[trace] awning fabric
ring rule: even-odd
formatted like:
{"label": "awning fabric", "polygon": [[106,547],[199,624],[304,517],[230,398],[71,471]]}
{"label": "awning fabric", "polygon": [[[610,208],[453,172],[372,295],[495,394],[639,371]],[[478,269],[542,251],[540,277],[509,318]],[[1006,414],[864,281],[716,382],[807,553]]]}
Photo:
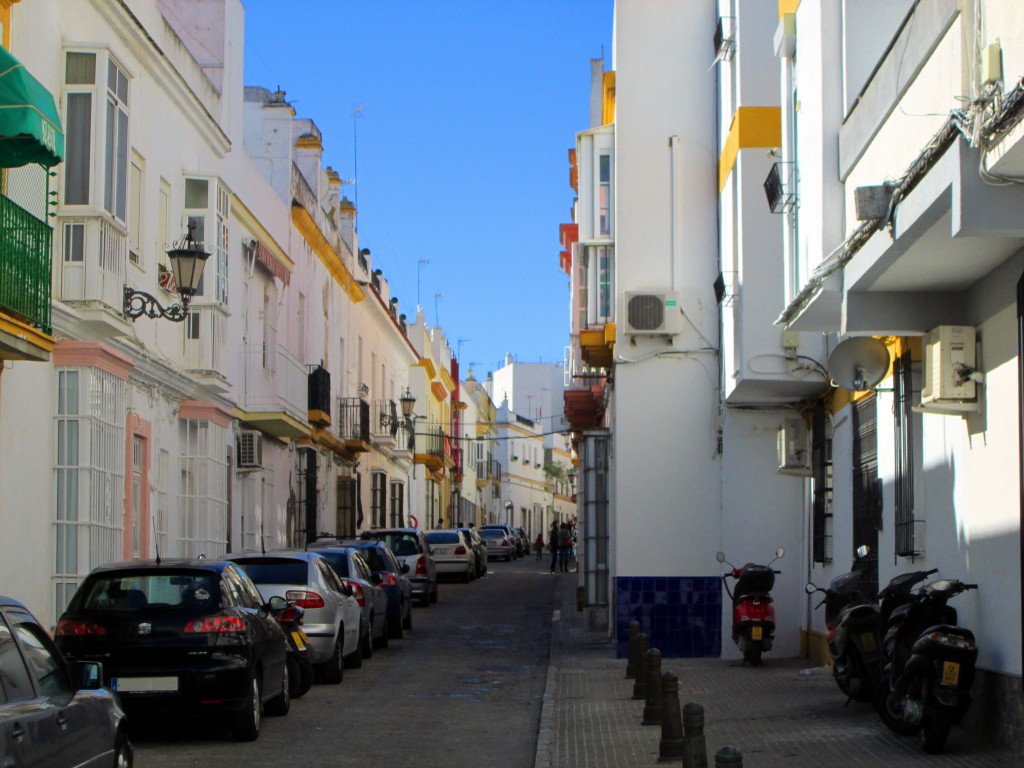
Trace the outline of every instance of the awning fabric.
{"label": "awning fabric", "polygon": [[65,148],[65,139],[53,95],[8,51],[0,45],[0,167],[16,167],[35,162],[51,168],[63,160]]}

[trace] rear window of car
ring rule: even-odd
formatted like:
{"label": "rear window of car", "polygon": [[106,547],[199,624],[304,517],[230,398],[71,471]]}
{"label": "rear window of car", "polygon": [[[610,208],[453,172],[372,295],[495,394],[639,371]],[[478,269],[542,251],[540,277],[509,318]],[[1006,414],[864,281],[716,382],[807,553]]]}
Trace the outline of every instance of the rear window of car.
{"label": "rear window of car", "polygon": [[233,561],[257,584],[279,584],[304,585],[308,583],[308,563],[303,560],[282,559],[276,560],[239,560]]}
{"label": "rear window of car", "polygon": [[337,552],[319,552],[320,556],[325,559],[334,571],[342,578],[350,578],[348,558],[345,554]]}
{"label": "rear window of car", "polygon": [[481,537],[486,538],[497,539],[504,538],[504,532],[499,529],[482,529],[480,532]]}
{"label": "rear window of car", "polygon": [[426,533],[427,541],[432,544],[455,544],[460,543],[460,537],[458,533],[453,531],[454,532],[432,532]]}
{"label": "rear window of car", "polygon": [[370,569],[374,571],[381,571],[390,570],[391,568],[384,555],[377,547],[358,547],[357,550],[366,562]]}
{"label": "rear window of car", "polygon": [[208,572],[162,572],[155,574],[136,573],[128,574],[105,574],[89,580],[83,588],[82,597],[77,607],[78,610],[95,611],[128,612],[144,609],[173,609],[195,606],[219,607],[221,602],[219,575]]}
{"label": "rear window of car", "polygon": [[415,536],[407,534],[387,534],[385,540],[387,544],[398,557],[415,555],[420,553],[420,545],[418,540]]}

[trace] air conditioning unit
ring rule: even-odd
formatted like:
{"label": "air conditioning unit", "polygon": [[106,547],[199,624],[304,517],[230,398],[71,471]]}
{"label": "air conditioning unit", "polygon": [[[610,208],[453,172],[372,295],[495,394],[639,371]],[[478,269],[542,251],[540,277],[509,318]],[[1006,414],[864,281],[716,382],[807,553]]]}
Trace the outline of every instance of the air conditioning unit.
{"label": "air conditioning unit", "polygon": [[238,442],[237,459],[238,469],[255,469],[262,468],[262,434],[257,431],[247,430],[240,432]]}
{"label": "air conditioning unit", "polygon": [[777,447],[778,473],[802,476],[811,476],[809,436],[806,423],[801,419],[787,419],[779,428],[777,434]]}
{"label": "air conditioning unit", "polygon": [[946,412],[971,412],[977,410],[976,339],[976,329],[972,326],[959,326],[949,325],[937,327],[926,333],[923,339],[924,363],[924,381],[921,393],[921,409],[925,411]]}
{"label": "air conditioning unit", "polygon": [[624,331],[627,335],[674,336],[682,332],[682,311],[679,305],[679,294],[675,292],[629,291],[624,292],[623,305]]}

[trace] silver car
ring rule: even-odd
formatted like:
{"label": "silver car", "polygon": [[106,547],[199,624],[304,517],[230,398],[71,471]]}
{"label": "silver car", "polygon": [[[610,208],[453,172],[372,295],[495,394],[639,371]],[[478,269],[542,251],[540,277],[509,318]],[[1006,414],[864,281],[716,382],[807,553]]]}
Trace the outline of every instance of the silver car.
{"label": "silver car", "polygon": [[66,662],[44,629],[23,604],[16,600],[0,596],[0,728],[0,765],[27,766],[87,764],[127,768],[133,764],[133,750],[127,735],[125,715],[113,691],[102,687],[103,673],[101,664],[94,661]]}
{"label": "silver car", "polygon": [[264,600],[279,596],[304,609],[303,628],[309,639],[313,663],[324,683],[341,683],[344,666],[354,667],[361,665],[360,631],[361,609],[350,587],[344,584],[330,565],[321,555],[313,552],[285,550],[266,553],[224,555],[222,559],[236,562],[257,586]]}
{"label": "silver car", "polygon": [[425,535],[433,553],[438,573],[456,575],[462,582],[467,583],[476,576],[475,553],[466,533],[458,529],[436,530],[427,531]]}
{"label": "silver car", "polygon": [[479,534],[481,538],[485,543],[487,547],[489,559],[502,558],[506,560],[513,560],[516,556],[516,548],[515,543],[510,534],[501,528],[485,528],[480,529]]}

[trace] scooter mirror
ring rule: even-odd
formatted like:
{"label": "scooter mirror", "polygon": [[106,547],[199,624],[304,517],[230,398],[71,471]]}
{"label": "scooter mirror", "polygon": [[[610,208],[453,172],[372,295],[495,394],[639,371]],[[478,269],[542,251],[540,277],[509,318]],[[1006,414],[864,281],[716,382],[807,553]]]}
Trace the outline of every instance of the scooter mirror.
{"label": "scooter mirror", "polygon": [[813,594],[819,591],[817,586],[810,582],[805,585],[805,590],[807,594]]}
{"label": "scooter mirror", "polygon": [[776,549],[776,559],[780,559],[784,556],[785,552],[784,548],[780,547]]}
{"label": "scooter mirror", "polygon": [[858,559],[862,559],[868,556],[871,552],[871,548],[867,545],[861,545],[856,549],[855,554]]}
{"label": "scooter mirror", "polygon": [[720,563],[724,563],[726,558],[724,554],[721,550],[716,553],[716,560]]}

